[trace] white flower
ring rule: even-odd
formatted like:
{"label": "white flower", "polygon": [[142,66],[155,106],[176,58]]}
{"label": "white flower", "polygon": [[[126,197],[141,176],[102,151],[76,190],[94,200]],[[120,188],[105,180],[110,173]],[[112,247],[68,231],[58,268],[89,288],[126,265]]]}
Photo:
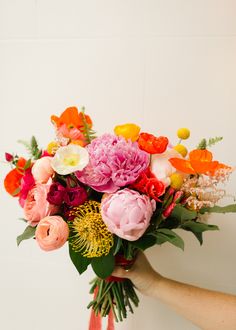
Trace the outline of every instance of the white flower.
{"label": "white flower", "polygon": [[88,164],[89,160],[89,156],[88,151],[84,148],[78,145],[73,144],[69,144],[69,145],[61,147],[57,150],[52,160],[51,165],[55,172],[61,175],[66,175],[72,173],[76,171],[81,171]]}
{"label": "white flower", "polygon": [[182,157],[176,150],[172,149],[167,149],[164,153],[151,155],[153,156],[151,158],[151,162],[150,166],[151,170],[156,177],[166,185],[164,186],[169,186],[170,184],[170,177],[174,172],[175,174],[176,170],[171,164],[169,161],[170,158],[182,158]]}

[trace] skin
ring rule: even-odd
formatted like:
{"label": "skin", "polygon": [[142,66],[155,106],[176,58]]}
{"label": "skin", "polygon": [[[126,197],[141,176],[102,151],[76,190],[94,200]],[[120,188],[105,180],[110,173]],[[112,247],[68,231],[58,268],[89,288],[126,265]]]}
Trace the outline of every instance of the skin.
{"label": "skin", "polygon": [[154,270],[143,253],[139,253],[136,262],[128,272],[119,266],[114,270],[113,275],[119,277],[130,279],[141,293],[148,296],[156,298],[170,307],[178,313],[202,329],[207,330],[236,330],[236,296],[215,291],[209,290],[186,284],[175,281],[164,277]]}

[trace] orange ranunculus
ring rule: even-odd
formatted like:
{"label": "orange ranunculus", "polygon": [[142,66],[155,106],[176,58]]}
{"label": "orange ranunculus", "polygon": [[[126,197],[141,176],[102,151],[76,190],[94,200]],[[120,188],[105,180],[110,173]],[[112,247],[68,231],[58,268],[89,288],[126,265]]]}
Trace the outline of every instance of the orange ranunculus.
{"label": "orange ranunculus", "polygon": [[228,169],[228,166],[212,160],[212,154],[211,152],[207,150],[195,149],[189,153],[189,158],[188,160],[177,158],[173,158],[169,159],[169,160],[173,167],[174,167],[178,170],[184,173],[191,174],[201,174],[214,175],[215,173],[218,169],[227,167]]}
{"label": "orange ranunculus", "polygon": [[4,185],[5,189],[8,193],[14,197],[15,197],[19,196],[21,181],[21,180],[24,175],[24,166],[26,165],[26,161],[24,158],[20,157],[17,162],[16,167],[7,174],[4,180]]}
{"label": "orange ranunculus", "polygon": [[[81,111],[79,114],[77,107],[69,107],[58,117],[54,115],[51,116],[51,120],[53,124],[54,124],[58,127],[59,127],[65,124],[68,129],[76,128],[78,129],[84,126],[83,123],[83,119]],[[91,118],[88,115],[84,115],[87,123],[90,128],[92,127],[92,122]]]}
{"label": "orange ranunculus", "polygon": [[138,142],[140,149],[141,149],[151,154],[159,154],[165,152],[166,149],[169,142],[167,137],[159,136],[161,137],[155,137],[154,135],[147,133],[141,133],[139,136]]}

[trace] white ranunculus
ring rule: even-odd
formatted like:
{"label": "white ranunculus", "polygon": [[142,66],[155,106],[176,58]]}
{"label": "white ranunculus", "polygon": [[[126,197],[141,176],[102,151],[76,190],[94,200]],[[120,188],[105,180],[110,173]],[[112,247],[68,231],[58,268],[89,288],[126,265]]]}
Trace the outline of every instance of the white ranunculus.
{"label": "white ranunculus", "polygon": [[176,170],[171,164],[169,161],[170,158],[182,158],[182,157],[176,150],[172,149],[168,149],[163,153],[159,154],[155,154],[151,156],[151,162],[150,166],[151,170],[156,177],[166,185],[164,186],[169,186],[170,184],[170,177],[174,172],[175,174]]}
{"label": "white ranunculus", "polygon": [[78,145],[73,144],[69,144],[69,145],[61,147],[57,150],[52,160],[51,165],[55,172],[61,175],[65,175],[70,174],[74,172],[83,170],[86,165],[88,164],[89,160],[89,156],[88,152],[85,148]]}

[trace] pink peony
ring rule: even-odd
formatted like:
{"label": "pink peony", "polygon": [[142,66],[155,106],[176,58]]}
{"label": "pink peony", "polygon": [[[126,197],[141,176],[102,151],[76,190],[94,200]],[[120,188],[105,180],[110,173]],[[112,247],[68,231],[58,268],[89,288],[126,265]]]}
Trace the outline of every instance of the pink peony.
{"label": "pink peony", "polygon": [[49,191],[50,186],[49,185],[41,184],[39,183],[34,186],[28,193],[24,206],[24,211],[25,219],[28,220],[28,221],[31,226],[36,226],[40,220],[47,216],[52,215],[58,212],[59,208],[57,206],[50,204],[47,200],[47,195]]}
{"label": "pink peony", "polygon": [[139,194],[138,192],[126,188],[113,194],[109,195],[102,200],[101,207],[101,211],[102,217],[109,230],[113,233],[122,238],[130,241],[134,241],[140,238],[144,233],[149,225],[152,215],[155,210],[156,206],[156,202],[154,200],[150,200],[148,196]]}
{"label": "pink peony", "polygon": [[67,240],[69,235],[69,229],[67,224],[63,219],[62,217],[58,216],[48,216],[42,219],[41,219],[36,229],[36,233],[35,234],[37,243],[38,243],[41,249],[45,251],[49,251],[57,249],[63,246]]}
{"label": "pink peony", "polygon": [[90,186],[95,190],[102,192],[112,193],[118,190],[118,189],[134,182],[138,177],[149,165],[149,154],[139,149],[137,142],[126,141],[123,137],[110,134],[105,134],[95,139],[86,147],[89,153],[90,162],[83,171],[76,172],[76,175],[79,180],[85,184]]}
{"label": "pink peony", "polygon": [[51,163],[52,157],[45,156],[37,160],[36,161],[33,166],[32,169],[32,174],[37,184],[38,183],[47,183],[48,181],[54,173],[54,171],[51,165]]}

